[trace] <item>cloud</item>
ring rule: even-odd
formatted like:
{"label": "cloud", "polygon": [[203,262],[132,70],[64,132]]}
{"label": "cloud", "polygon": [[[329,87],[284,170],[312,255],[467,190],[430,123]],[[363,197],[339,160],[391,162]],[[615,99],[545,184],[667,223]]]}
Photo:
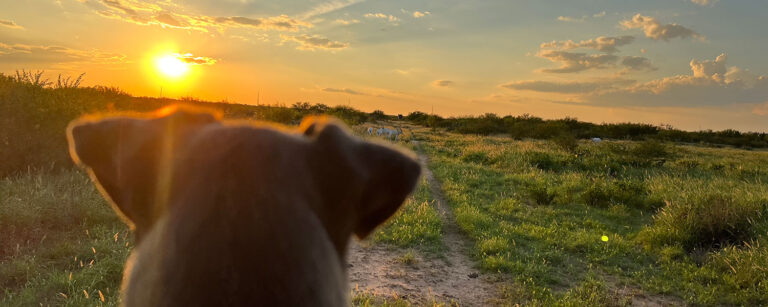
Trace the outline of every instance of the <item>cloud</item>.
{"label": "cloud", "polygon": [[585,19],[565,16],[558,16],[557,20],[567,22],[583,22],[584,20]]}
{"label": "cloud", "polygon": [[387,20],[391,22],[396,22],[400,20],[400,19],[392,15],[388,15],[383,13],[367,13],[363,15],[365,18],[378,19],[382,19]]}
{"label": "cloud", "polygon": [[540,72],[553,73],[572,73],[579,72],[590,69],[596,69],[605,68],[614,64],[618,60],[618,56],[607,54],[591,54],[570,52],[553,50],[542,50],[536,55],[554,62],[558,62],[562,64],[559,68],[551,69],[541,69]]}
{"label": "cloud", "polygon": [[0,26],[9,27],[7,28],[16,29],[24,29],[24,28],[13,21],[4,20],[0,19]]}
{"label": "cloud", "polygon": [[691,60],[690,65],[694,77],[700,77],[707,78],[711,76],[718,75],[724,76],[727,71],[725,64],[728,56],[724,53],[717,57],[714,61],[707,60],[699,61],[695,59]]}
{"label": "cloud", "polygon": [[656,40],[668,41],[675,38],[682,38],[680,39],[691,38],[704,39],[704,37],[691,29],[677,24],[661,24],[659,21],[652,17],[637,14],[631,19],[620,21],[620,25],[625,29],[643,29],[646,37]]}
{"label": "cloud", "polygon": [[339,10],[358,3],[364,2],[366,0],[338,0],[322,3],[317,5],[308,11],[301,14],[299,13],[300,19],[305,19]]}
{"label": "cloud", "polygon": [[596,104],[643,106],[710,106],[727,105],[737,103],[746,103],[753,104],[765,102],[768,95],[768,76],[758,76],[737,67],[726,67],[727,56],[723,53],[713,60],[700,61],[695,59],[690,62],[692,74],[667,77],[635,85],[630,87],[588,95],[584,97],[586,102]]}
{"label": "cloud", "polygon": [[138,15],[137,11],[132,8],[128,6],[123,5],[120,1],[116,0],[102,0],[101,2],[105,5],[112,8],[122,11],[126,14],[135,16]]}
{"label": "cloud", "polygon": [[599,90],[614,88],[619,85],[626,85],[636,82],[632,80],[616,79],[614,80],[608,80],[584,82],[556,82],[533,80],[515,81],[500,85],[500,87],[517,90],[523,90],[539,92],[554,93],[590,93]]}
{"label": "cloud", "polygon": [[106,52],[94,49],[90,50],[84,50],[58,46],[29,45],[23,44],[10,44],[0,43],[0,62],[21,63],[36,63],[59,64],[67,63],[96,64],[118,64],[126,61],[126,56],[122,54]]}
{"label": "cloud", "polygon": [[291,18],[285,15],[264,18],[233,17],[219,17],[214,19],[218,23],[241,27],[247,27],[259,29],[268,29],[295,32],[303,28],[310,28],[314,26],[311,23]]}
{"label": "cloud", "polygon": [[427,11],[423,12],[418,11],[414,11],[412,14],[413,17],[416,18],[420,18],[424,17],[428,15],[431,15],[431,12]]}
{"label": "cloud", "polygon": [[323,88],[322,91],[336,93],[342,93],[354,95],[368,96],[369,94],[361,92],[347,88]]}
{"label": "cloud", "polygon": [[446,80],[436,80],[432,82],[432,85],[436,87],[452,87],[456,84],[455,83],[454,81]]}
{"label": "cloud", "polygon": [[718,0],[691,0],[691,2],[702,6],[711,6],[720,1]]}
{"label": "cloud", "polygon": [[633,42],[635,38],[631,36],[609,37],[601,36],[594,39],[584,40],[577,43],[572,40],[562,41],[554,41],[540,44],[540,48],[544,49],[567,50],[582,48],[594,49],[602,52],[613,53],[620,51],[616,48]]}
{"label": "cloud", "polygon": [[596,13],[590,16],[588,15],[584,15],[581,17],[576,17],[562,16],[558,16],[557,20],[565,22],[583,22],[590,18],[598,18],[606,16],[606,11],[601,11],[603,12]]}
{"label": "cloud", "polygon": [[360,20],[355,19],[347,20],[341,19],[337,19],[332,23],[344,25],[348,25],[360,23]]}
{"label": "cloud", "polygon": [[180,60],[184,62],[189,64],[200,65],[212,65],[214,64],[218,61],[212,58],[199,56],[197,57],[193,56],[190,52],[185,54],[177,54],[176,57]]}
{"label": "cloud", "polygon": [[649,71],[658,70],[655,66],[654,67],[648,58],[636,56],[624,56],[621,61],[621,65],[625,67],[627,70],[634,71]]}
{"label": "cloud", "polygon": [[169,14],[164,13],[154,17],[155,21],[160,22],[162,25],[166,25],[179,28],[183,28],[187,26],[186,24],[181,22],[182,21],[177,20],[172,16]]}
{"label": "cloud", "polygon": [[169,1],[151,2],[138,0],[130,1],[106,0],[97,1],[91,0],[79,0],[85,5],[90,8],[96,13],[104,17],[142,25],[158,25],[165,27],[194,30],[202,32],[221,31],[228,28],[249,28],[263,30],[271,30],[295,32],[305,28],[313,27],[312,23],[284,15],[256,18],[235,16],[229,17],[215,17],[204,15],[187,14],[180,5]]}
{"label": "cloud", "polygon": [[282,42],[294,41],[300,44],[296,49],[303,50],[311,50],[313,51],[317,49],[330,50],[339,50],[344,49],[349,47],[349,43],[340,42],[331,40],[317,35],[310,35],[304,34],[296,36],[288,35],[280,35]]}
{"label": "cloud", "polygon": [[751,112],[754,114],[764,116],[768,115],[768,101],[765,102],[754,107],[753,111]]}

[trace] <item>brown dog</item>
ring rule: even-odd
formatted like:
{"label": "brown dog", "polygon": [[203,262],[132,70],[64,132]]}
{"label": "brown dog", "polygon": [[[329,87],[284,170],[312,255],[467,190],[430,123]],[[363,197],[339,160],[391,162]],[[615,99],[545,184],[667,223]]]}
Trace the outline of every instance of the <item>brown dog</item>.
{"label": "brown dog", "polygon": [[348,134],[342,125],[323,117],[306,118],[297,133],[273,126],[222,122],[215,114],[171,106],[145,118],[134,117],[84,118],[71,123],[67,133],[73,159],[87,167],[104,195],[135,232],[136,245],[126,265],[123,282],[122,303],[126,306],[348,306],[348,288],[344,263],[346,248],[352,233],[363,239],[396,211],[413,188],[420,173],[419,164],[399,151],[384,146],[362,141]]}

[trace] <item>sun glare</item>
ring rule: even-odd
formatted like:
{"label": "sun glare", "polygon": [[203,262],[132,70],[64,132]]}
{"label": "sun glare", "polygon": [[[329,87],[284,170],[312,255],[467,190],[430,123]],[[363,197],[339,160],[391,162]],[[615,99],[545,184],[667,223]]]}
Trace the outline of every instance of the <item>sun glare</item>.
{"label": "sun glare", "polygon": [[169,55],[164,55],[156,59],[156,65],[159,72],[168,77],[177,78],[182,76],[189,71],[189,64],[186,63],[173,54],[167,54]]}

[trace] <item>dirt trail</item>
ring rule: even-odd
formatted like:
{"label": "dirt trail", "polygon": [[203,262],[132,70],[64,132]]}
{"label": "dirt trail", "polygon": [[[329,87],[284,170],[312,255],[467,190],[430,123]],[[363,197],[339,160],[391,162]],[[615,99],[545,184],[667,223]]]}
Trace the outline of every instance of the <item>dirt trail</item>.
{"label": "dirt trail", "polygon": [[[407,265],[402,259],[405,250],[392,249],[385,246],[371,245],[353,240],[351,244],[348,259],[348,271],[351,288],[360,291],[368,291],[378,295],[399,296],[419,305],[430,304],[434,301],[457,304],[461,306],[488,306],[497,297],[498,277],[484,274],[474,267],[474,263],[469,257],[469,240],[460,231],[446,203],[439,184],[432,173],[427,167],[427,157],[421,153],[419,157],[423,168],[423,173],[429,184],[436,208],[442,219],[443,225],[442,239],[445,247],[444,257],[438,258],[424,257],[418,253],[413,253],[416,259]],[[418,149],[419,144],[414,141]]]}

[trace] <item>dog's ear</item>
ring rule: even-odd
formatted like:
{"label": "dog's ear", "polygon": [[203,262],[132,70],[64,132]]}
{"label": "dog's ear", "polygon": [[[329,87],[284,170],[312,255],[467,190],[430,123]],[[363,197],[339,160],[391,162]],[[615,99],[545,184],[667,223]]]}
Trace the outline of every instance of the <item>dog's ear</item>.
{"label": "dog's ear", "polygon": [[152,118],[121,117],[95,118],[86,118],[73,121],[69,126],[67,132],[71,155],[74,161],[86,167],[104,195],[112,204],[115,210],[136,233],[137,240],[151,227],[162,208],[158,202],[164,201],[170,186],[170,176],[178,148],[184,144],[184,136],[190,129],[203,126],[216,120],[215,115],[209,113],[193,112],[172,107],[157,111]]}
{"label": "dog's ear", "polygon": [[[318,155],[323,161],[315,165],[322,170],[326,181],[335,181],[335,183],[320,183],[334,191],[333,195],[345,195],[353,197],[351,208],[342,208],[338,210],[346,210],[354,212],[352,230],[361,239],[366,237],[378,226],[394,214],[414,188],[421,171],[420,165],[414,159],[395,149],[383,145],[362,141],[350,135],[342,125],[334,120],[321,117],[304,119],[300,130],[307,136],[312,137],[320,150]],[[350,201],[350,200],[338,198],[330,201]],[[358,189],[358,193],[351,192]]]}
{"label": "dog's ear", "polygon": [[388,147],[372,143],[364,143],[359,144],[358,153],[363,161],[363,165],[367,170],[368,176],[363,192],[361,206],[358,211],[360,213],[354,231],[357,236],[362,239],[368,236],[376,227],[384,222],[394,214],[414,188],[421,173],[421,166],[413,159],[398,151]]}

